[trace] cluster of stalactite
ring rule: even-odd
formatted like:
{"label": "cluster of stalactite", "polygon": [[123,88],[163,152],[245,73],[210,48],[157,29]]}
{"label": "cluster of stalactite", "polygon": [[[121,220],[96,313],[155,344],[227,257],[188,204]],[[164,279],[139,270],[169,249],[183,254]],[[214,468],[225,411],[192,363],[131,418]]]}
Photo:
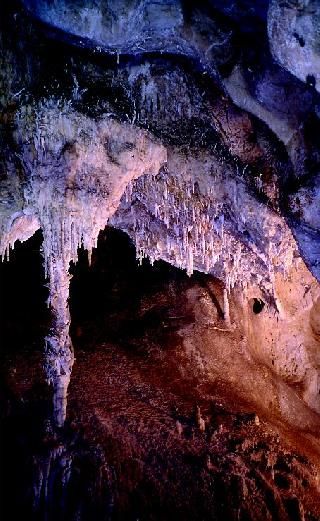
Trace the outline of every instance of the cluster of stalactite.
{"label": "cluster of stalactite", "polygon": [[[190,276],[195,269],[209,273],[214,273],[224,280],[229,292],[236,284],[243,289],[252,283],[261,285],[266,291],[272,293],[275,271],[280,270],[285,273],[292,263],[295,249],[295,242],[285,224],[275,212],[266,214],[263,207],[246,192],[243,182],[230,174],[227,167],[220,167],[220,171],[216,171],[214,176],[201,172],[202,179],[201,183],[197,171],[177,173],[164,168],[155,176],[151,177],[144,176],[129,184],[122,202],[121,213],[112,220],[115,225],[126,222],[128,231],[134,239],[139,260],[149,256],[151,262],[163,258],[180,268],[185,269]],[[256,213],[256,229],[252,228],[252,217]],[[277,262],[279,251],[283,254],[281,262]],[[123,212],[127,211],[127,217],[123,219]],[[257,242],[263,234],[263,241]],[[203,166],[199,162],[198,169]]]}
{"label": "cluster of stalactite", "polygon": [[99,124],[73,111],[69,103],[59,100],[48,99],[35,106],[27,106],[16,115],[18,131],[16,138],[21,148],[20,158],[26,173],[26,181],[24,189],[24,208],[5,224],[1,239],[1,256],[7,256],[16,239],[25,240],[41,227],[43,234],[43,250],[45,273],[48,280],[49,294],[48,303],[52,313],[52,321],[50,331],[45,340],[45,369],[48,381],[54,386],[54,412],[58,424],[62,425],[66,412],[66,395],[74,359],[69,331],[70,315],[68,303],[70,276],[69,271],[70,263],[77,261],[79,247],[87,249],[90,263],[92,251],[96,246],[100,230],[104,228],[117,207],[128,182],[148,171],[158,171],[165,158],[165,149],[154,142],[143,132],[129,125],[121,126],[117,122],[104,118]]}

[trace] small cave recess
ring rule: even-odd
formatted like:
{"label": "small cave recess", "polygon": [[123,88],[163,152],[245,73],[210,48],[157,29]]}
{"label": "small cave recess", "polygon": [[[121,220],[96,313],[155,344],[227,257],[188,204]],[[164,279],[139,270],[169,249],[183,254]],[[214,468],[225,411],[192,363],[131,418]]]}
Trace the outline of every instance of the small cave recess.
{"label": "small cave recess", "polygon": [[263,311],[265,307],[265,303],[262,299],[258,298],[254,298],[250,300],[250,306],[252,310],[252,311],[255,315],[259,315]]}

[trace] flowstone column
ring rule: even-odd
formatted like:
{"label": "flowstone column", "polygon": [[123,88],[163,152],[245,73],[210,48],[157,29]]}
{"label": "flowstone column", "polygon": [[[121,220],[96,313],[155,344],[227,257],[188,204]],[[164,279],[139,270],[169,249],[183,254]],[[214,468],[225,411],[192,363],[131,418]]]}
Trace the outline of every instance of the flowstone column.
{"label": "flowstone column", "polygon": [[69,263],[62,255],[57,258],[54,255],[47,259],[49,282],[49,289],[50,293],[49,300],[52,317],[50,331],[45,340],[45,370],[48,382],[53,388],[53,417],[55,424],[59,427],[63,426],[66,417],[67,397],[67,392],[74,360],[74,356],[72,344],[69,334],[70,320],[70,315],[68,303],[70,276],[68,272]]}

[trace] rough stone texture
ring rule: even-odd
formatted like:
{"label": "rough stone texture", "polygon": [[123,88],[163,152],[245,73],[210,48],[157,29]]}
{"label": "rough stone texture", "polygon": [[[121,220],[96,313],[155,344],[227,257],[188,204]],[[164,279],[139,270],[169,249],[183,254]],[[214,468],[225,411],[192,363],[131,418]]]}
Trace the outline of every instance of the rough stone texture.
{"label": "rough stone texture", "polygon": [[318,0],[289,0],[287,1],[271,0],[268,13],[268,31],[272,53],[281,65],[301,80],[311,85],[320,91],[320,48],[319,44],[320,40],[320,8]]}
{"label": "rough stone texture", "polygon": [[[215,165],[213,158],[201,161],[198,156],[196,165],[189,157],[183,170],[183,181],[163,173],[157,182],[158,192],[141,178],[136,183],[133,193],[134,205],[124,202],[110,223],[126,231],[133,238],[139,256],[148,256],[151,260],[164,259],[177,267],[185,268],[189,274],[195,269],[213,274],[223,280],[227,288],[242,292],[239,304],[244,313],[249,350],[256,360],[265,364],[287,383],[300,385],[303,397],[310,407],[319,411],[319,362],[317,352],[319,348],[318,339],[313,336],[310,329],[310,313],[319,293],[319,286],[297,254],[295,242],[285,223],[273,211],[269,212],[245,191],[243,184],[238,184],[224,170],[222,180],[216,169],[213,181],[205,175],[205,164]],[[252,310],[251,298],[260,298],[268,302],[265,311],[256,318]],[[177,173],[177,167],[169,154],[167,166]],[[201,177],[190,178],[190,172],[201,173]],[[178,164],[181,169],[184,159],[179,156]]]}

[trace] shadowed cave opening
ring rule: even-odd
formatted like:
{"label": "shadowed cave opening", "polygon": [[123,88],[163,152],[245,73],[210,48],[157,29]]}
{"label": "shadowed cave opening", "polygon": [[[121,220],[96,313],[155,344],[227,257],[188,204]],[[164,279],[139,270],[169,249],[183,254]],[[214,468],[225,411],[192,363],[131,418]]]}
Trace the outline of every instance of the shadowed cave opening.
{"label": "shadowed cave opening", "polygon": [[[161,288],[176,285],[181,288],[187,286],[190,280],[205,286],[206,275],[196,271],[190,279],[184,271],[174,267],[163,261],[156,261],[153,266],[147,258],[139,266],[134,245],[126,233],[107,226],[100,234],[97,249],[93,252],[91,265],[89,266],[87,253],[82,247],[78,253],[78,262],[70,266],[71,279],[69,304],[71,313],[71,325],[70,332],[75,345],[86,349],[117,334],[116,339],[120,341],[140,333],[147,327],[162,322],[158,312],[147,312],[142,322],[137,315],[139,306],[144,296],[151,296]],[[50,311],[46,304],[48,293],[47,281],[44,274],[43,257],[41,252],[43,237],[41,229],[25,242],[16,241],[14,249],[10,253],[10,260],[0,263],[1,290],[0,295],[1,339],[2,353],[30,349],[41,351],[43,347],[43,338],[47,334],[50,323]],[[216,297],[212,291],[211,296],[217,308],[219,316],[223,319],[223,311]],[[165,315],[168,311],[168,305],[164,305],[159,308]],[[122,334],[118,336],[120,323]]]}
{"label": "shadowed cave opening", "polygon": [[[157,333],[164,340],[179,326],[192,319],[192,314],[184,312],[173,314],[173,310],[179,308],[179,298],[188,287],[194,284],[206,287],[206,281],[214,278],[196,271],[190,278],[185,271],[174,267],[163,261],[157,261],[152,265],[146,257],[140,266],[136,256],[135,247],[127,234],[117,229],[108,227],[100,233],[97,250],[93,252],[91,266],[88,265],[87,252],[80,248],[78,262],[70,266],[70,271],[73,275],[70,286],[71,335],[75,348],[89,349],[104,341],[114,341],[128,347],[135,345],[144,334]],[[208,287],[212,301],[216,307],[219,318],[223,320],[223,311],[218,299],[212,290]]]}
{"label": "shadowed cave opening", "polygon": [[258,314],[260,314],[263,310],[265,306],[265,302],[259,298],[254,298],[252,299],[251,300],[251,305],[253,313],[257,315]]}
{"label": "shadowed cave opening", "polygon": [[49,327],[50,315],[46,302],[48,295],[41,251],[43,236],[39,229],[31,238],[24,242],[16,241],[14,249],[10,251],[10,259],[0,262],[0,315],[1,353],[9,353],[16,350],[35,349],[41,351],[43,347],[43,339]]}

